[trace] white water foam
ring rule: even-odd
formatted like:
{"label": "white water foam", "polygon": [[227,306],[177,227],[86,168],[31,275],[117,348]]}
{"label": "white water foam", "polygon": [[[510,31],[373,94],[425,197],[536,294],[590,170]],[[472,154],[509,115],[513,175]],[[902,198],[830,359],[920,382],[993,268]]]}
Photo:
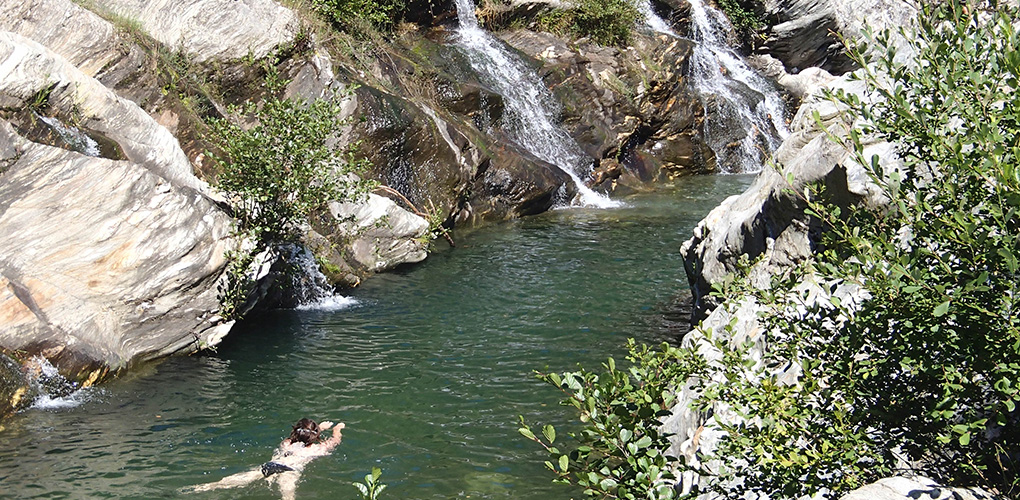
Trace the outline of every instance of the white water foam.
{"label": "white water foam", "polygon": [[36,114],[37,117],[51,128],[75,151],[90,157],[99,157],[101,153],[98,143],[78,128],[66,125],[56,118],[48,117]]}
{"label": "white water foam", "polygon": [[[689,0],[691,8],[691,38],[696,44],[690,64],[691,75],[706,107],[706,114],[717,123],[706,123],[706,137],[720,161],[720,169],[727,173],[758,172],[761,168],[765,157],[773,152],[789,134],[785,121],[785,106],[779,93],[773,85],[749,66],[729,45],[727,40],[733,33],[733,28],[723,13],[707,5],[701,0]],[[743,135],[738,144],[733,144],[732,127],[742,127]],[[714,103],[715,111],[709,114],[707,107],[710,100]]]}
{"label": "white water foam", "polygon": [[645,25],[654,32],[670,35],[675,37],[677,35],[667,22],[655,13],[650,0],[638,0],[635,5],[640,13],[643,17]]}
{"label": "white water foam", "polygon": [[28,408],[38,410],[59,410],[77,407],[93,399],[100,390],[91,386],[82,388],[64,378],[52,364],[47,359],[37,355],[31,359],[28,364],[39,368],[39,373],[34,376],[31,381],[36,391],[40,394]]}
{"label": "white water foam", "polygon": [[304,303],[296,307],[296,310],[309,311],[336,311],[346,309],[358,305],[359,301],[351,297],[334,294],[335,295],[326,296],[310,302]]}
{"label": "white water foam", "polygon": [[517,144],[540,159],[557,166],[570,176],[577,188],[580,205],[601,208],[619,207],[619,203],[593,191],[584,184],[581,175],[588,175],[583,170],[590,166],[590,159],[586,157],[577,144],[553,119],[556,102],[537,74],[493,36],[480,27],[475,12],[475,7],[471,0],[456,0],[459,24],[457,41],[474,68],[490,87],[504,98],[506,124],[505,129]]}
{"label": "white water foam", "polygon": [[42,395],[35,400],[29,408],[37,410],[60,410],[74,408],[79,406],[93,399],[97,390],[93,388],[82,388],[66,396],[54,396],[47,394]]}
{"label": "white water foam", "polygon": [[322,272],[312,253],[305,247],[294,247],[292,257],[293,261],[297,266],[305,279],[299,280],[300,289],[295,291],[300,296],[299,304],[294,308],[298,310],[333,311],[345,309],[355,305],[359,302],[352,298],[343,296],[335,293],[328,279]]}

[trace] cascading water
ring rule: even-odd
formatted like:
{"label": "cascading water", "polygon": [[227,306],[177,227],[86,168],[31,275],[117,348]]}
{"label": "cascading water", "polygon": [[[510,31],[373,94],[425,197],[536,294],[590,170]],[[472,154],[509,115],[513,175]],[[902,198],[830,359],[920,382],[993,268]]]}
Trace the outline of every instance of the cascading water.
{"label": "cascading water", "polygon": [[776,150],[789,132],[785,124],[785,107],[781,97],[773,85],[751,68],[727,43],[727,38],[733,34],[733,28],[723,13],[704,4],[703,0],[689,0],[691,24],[690,37],[696,44],[690,63],[691,76],[702,98],[706,114],[705,132],[708,143],[716,153],[720,170],[728,173],[755,172],[760,170],[766,155]]}
{"label": "cascading water", "polygon": [[296,310],[337,310],[346,308],[357,304],[355,299],[336,294],[328,279],[321,271],[319,265],[311,251],[306,247],[294,245],[290,245],[279,249],[296,269],[292,284],[292,292],[297,300]]}
{"label": "cascading water", "polygon": [[651,0],[638,0],[636,6],[639,12],[643,17],[645,25],[654,32],[673,36],[677,36],[674,30],[670,27],[668,23],[655,13],[651,5]]}
{"label": "cascading water", "polygon": [[91,387],[82,387],[78,384],[69,381],[59,373],[57,369],[46,359],[40,356],[34,356],[26,365],[31,367],[29,371],[30,377],[31,391],[37,395],[32,403],[31,408],[42,410],[56,410],[76,407],[92,399],[98,389]]}
{"label": "cascading water", "polygon": [[590,162],[571,137],[554,122],[552,111],[555,107],[555,101],[536,73],[480,26],[471,0],[456,0],[459,23],[458,44],[464,51],[473,67],[482,80],[505,99],[504,129],[514,142],[540,159],[559,167],[572,178],[577,187],[580,204],[602,208],[618,206],[619,203],[593,191],[585,185],[578,172],[584,172]]}
{"label": "cascading water", "polygon": [[101,156],[99,144],[91,137],[77,128],[72,126],[66,125],[56,118],[43,116],[36,113],[36,117],[43,122],[56,133],[69,149],[91,157],[97,157]]}

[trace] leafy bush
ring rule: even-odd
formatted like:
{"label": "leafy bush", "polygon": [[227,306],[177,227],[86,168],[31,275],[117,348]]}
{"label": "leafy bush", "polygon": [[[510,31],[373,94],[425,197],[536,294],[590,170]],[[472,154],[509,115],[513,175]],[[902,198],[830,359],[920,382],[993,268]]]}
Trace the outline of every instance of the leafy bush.
{"label": "leafy bush", "polygon": [[568,397],[562,404],[576,409],[584,426],[581,431],[570,436],[576,443],[571,450],[563,451],[556,446],[556,430],[551,426],[544,426],[540,438],[522,418],[521,434],[543,446],[551,455],[545,466],[556,475],[555,481],[576,485],[584,489],[585,495],[606,498],[666,500],[678,497],[673,487],[677,459],[664,453],[669,446],[668,435],[661,431],[658,419],[667,415],[675,400],[674,390],[693,374],[705,370],[704,360],[689,350],[683,350],[664,344],[657,350],[637,345],[630,339],[628,360],[631,365],[626,371],[617,369],[615,362],[611,357],[604,366],[606,372],[600,374],[584,370],[560,374],[539,374],[540,379],[560,389]]}
{"label": "leafy bush", "polygon": [[[750,492],[788,498],[814,494],[829,498],[898,471],[904,459],[916,471],[960,486],[978,484],[1007,497],[1020,493],[1020,412],[1020,236],[1020,104],[1015,97],[1020,77],[1020,41],[1013,23],[1020,13],[992,2],[951,1],[922,8],[916,33],[906,37],[916,63],[900,64],[888,33],[867,36],[876,50],[863,46],[850,51],[864,69],[858,74],[877,97],[866,100],[839,92],[831,97],[847,107],[848,136],[829,136],[845,145],[858,163],[865,166],[889,202],[885,208],[851,207],[847,210],[826,204],[824,187],[803,194],[812,214],[827,229],[814,260],[778,279],[768,291],[754,291],[747,284],[726,290],[728,309],[749,298],[758,301],[769,347],[759,361],[746,356],[747,346],[729,347],[724,332],[706,332],[705,339],[724,352],[723,358],[705,369],[686,367],[690,354],[676,355],[679,373],[699,374],[702,410],[719,405],[744,418],[738,422],[712,420],[729,433],[711,457],[724,463],[711,480],[721,495],[743,498]],[[884,172],[876,158],[865,157],[862,137],[892,140],[906,168],[900,172]],[[621,393],[603,389],[583,408],[602,408],[638,392],[618,381]],[[841,287],[859,287],[868,293],[863,303],[846,303],[833,293]],[[598,463],[580,464],[577,477],[615,470]],[[667,448],[659,439],[652,439],[660,453]],[[641,465],[620,475],[645,472]],[[654,426],[654,417],[635,426]],[[611,497],[608,492],[594,490],[596,496]]]}
{"label": "leafy bush", "polygon": [[767,25],[764,15],[756,11],[754,5],[746,0],[716,0],[716,4],[722,12],[724,12],[730,21],[741,40],[749,43],[752,47],[760,40],[762,31],[766,29]]}
{"label": "leafy bush", "polygon": [[575,7],[567,9],[553,9],[538,17],[538,28],[561,34],[569,34],[579,37],[586,37],[598,44],[608,46],[624,46],[630,41],[635,24],[642,16],[635,6],[633,0],[580,0]]}
{"label": "leafy bush", "polygon": [[239,316],[249,281],[244,275],[253,255],[275,245],[300,241],[302,226],[310,215],[325,209],[327,202],[356,199],[366,194],[373,184],[357,176],[366,166],[365,160],[354,159],[354,146],[340,147],[333,136],[343,124],[340,97],[308,103],[272,97],[257,104],[250,103],[234,112],[256,119],[255,125],[246,128],[229,119],[214,120],[211,125],[213,142],[220,152],[210,154],[219,171],[215,184],[231,198],[240,231],[255,243],[252,248],[229,255],[232,263],[226,288],[220,294],[221,312],[227,319]]}
{"label": "leafy bush", "polygon": [[239,225],[261,244],[297,241],[300,236],[300,226],[313,211],[324,208],[329,201],[355,198],[366,193],[369,185],[353,175],[364,170],[365,163],[354,159],[354,149],[339,147],[331,136],[343,125],[341,105],[338,98],[307,103],[274,97],[240,109],[241,114],[253,116],[257,123],[248,129],[226,118],[212,122],[213,139],[221,152],[212,156],[219,169],[217,186],[232,196]]}
{"label": "leafy bush", "polygon": [[350,32],[359,32],[364,28],[358,23],[366,23],[379,30],[389,31],[407,10],[406,0],[311,0],[315,10],[329,21],[342,30]]}

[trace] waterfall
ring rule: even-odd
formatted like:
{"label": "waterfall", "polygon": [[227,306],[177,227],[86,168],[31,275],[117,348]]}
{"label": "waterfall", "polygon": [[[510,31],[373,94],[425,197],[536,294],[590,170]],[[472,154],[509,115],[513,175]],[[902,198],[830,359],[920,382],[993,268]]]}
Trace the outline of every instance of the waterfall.
{"label": "waterfall", "polygon": [[96,393],[97,389],[93,387],[82,388],[79,384],[73,383],[64,378],[58,371],[47,359],[36,355],[25,364],[31,368],[29,377],[32,390],[37,396],[29,408],[40,410],[56,410],[76,407],[91,400]]}
{"label": "waterfall", "polygon": [[689,0],[691,22],[690,37],[696,44],[690,63],[690,75],[702,98],[706,114],[705,136],[716,155],[721,171],[729,173],[754,172],[760,170],[766,156],[776,150],[789,132],[785,124],[785,106],[778,92],[772,84],[756,72],[728,45],[727,38],[734,32],[724,13],[704,4],[703,0]]}
{"label": "waterfall", "polygon": [[352,298],[336,294],[328,279],[322,272],[313,254],[307,247],[293,245],[288,248],[292,253],[288,259],[297,269],[298,277],[294,281],[294,292],[298,299],[297,310],[318,310],[331,311],[343,309],[358,304],[357,300]]}
{"label": "waterfall", "polygon": [[651,5],[651,0],[637,0],[636,5],[639,12],[643,17],[645,25],[654,32],[665,34],[672,36],[677,36],[675,32],[669,25],[669,24],[655,13]]}
{"label": "waterfall", "polygon": [[99,157],[101,153],[98,142],[76,127],[63,124],[61,121],[55,118],[43,116],[35,113],[36,117],[44,123],[57,134],[58,137],[72,150],[90,157]]}
{"label": "waterfall", "polygon": [[538,158],[559,167],[572,178],[577,187],[580,204],[602,208],[616,206],[620,204],[593,191],[585,185],[579,173],[586,174],[591,162],[569,134],[554,122],[553,112],[556,108],[556,102],[537,74],[493,36],[479,26],[472,0],[456,0],[459,24],[457,41],[481,79],[494,91],[503,97],[505,106],[504,129],[515,143]]}

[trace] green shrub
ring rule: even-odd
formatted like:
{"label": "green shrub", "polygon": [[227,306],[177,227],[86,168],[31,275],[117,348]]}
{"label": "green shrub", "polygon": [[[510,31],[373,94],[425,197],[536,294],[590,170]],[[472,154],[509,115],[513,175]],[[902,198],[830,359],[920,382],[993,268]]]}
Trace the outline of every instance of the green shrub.
{"label": "green shrub", "polygon": [[[916,34],[907,37],[916,63],[899,64],[888,33],[867,36],[875,50],[859,47],[849,51],[864,69],[858,74],[878,98],[864,100],[841,93],[831,97],[847,107],[846,124],[860,124],[845,137],[833,135],[870,174],[890,203],[884,208],[830,206],[823,187],[803,194],[812,215],[827,229],[814,260],[776,280],[769,291],[756,291],[746,285],[725,289],[727,309],[750,297],[758,302],[768,348],[758,362],[745,354],[749,346],[729,346],[723,332],[706,332],[706,338],[725,354],[705,370],[681,367],[680,373],[700,374],[701,410],[720,405],[745,418],[741,422],[711,421],[728,432],[711,457],[724,465],[711,479],[721,495],[744,498],[750,491],[781,499],[815,494],[828,499],[897,471],[902,458],[918,472],[955,485],[979,485],[1010,498],[1020,493],[1020,412],[1020,205],[1020,102],[1015,97],[1020,77],[1020,40],[1013,24],[1020,12],[991,2],[952,0],[922,8]],[[903,172],[884,172],[876,158],[864,157],[863,136],[892,141],[905,165]],[[814,302],[799,284],[809,277],[827,292],[846,285],[864,288],[870,297],[861,304],[847,304],[835,298]],[[604,389],[586,408],[599,408],[637,392],[619,381],[623,395]],[[800,373],[793,383],[778,374],[791,369]],[[601,473],[582,464],[578,476]],[[646,471],[641,463],[622,475]],[[672,362],[692,363],[685,354]],[[726,488],[738,480],[740,489]]]}
{"label": "green shrub", "polygon": [[343,31],[352,32],[359,32],[363,30],[363,23],[382,31],[390,31],[407,9],[406,0],[312,0],[313,6],[317,12]]}
{"label": "green shrub", "polygon": [[761,34],[767,28],[767,24],[764,15],[756,11],[753,5],[749,2],[745,0],[716,0],[716,4],[722,12],[724,12],[741,40],[748,43],[753,47],[762,38]]}
{"label": "green shrub", "polygon": [[274,97],[233,110],[239,115],[254,118],[256,124],[247,128],[229,119],[214,120],[211,125],[212,140],[220,152],[210,154],[219,171],[215,184],[230,197],[241,233],[255,243],[251,249],[230,254],[231,269],[226,288],[220,292],[221,311],[226,318],[239,316],[249,281],[244,276],[253,255],[279,244],[299,242],[302,236],[302,227],[310,216],[324,210],[328,202],[357,199],[368,192],[373,184],[356,175],[366,169],[366,162],[354,158],[355,148],[336,146],[335,134],[344,124],[340,96],[326,100],[317,100],[310,103]]}
{"label": "green shrub", "polygon": [[605,372],[601,374],[585,370],[560,374],[540,374],[539,378],[563,391],[567,398],[562,404],[577,411],[584,426],[581,431],[570,435],[573,441],[570,449],[560,450],[555,429],[548,425],[544,426],[540,438],[522,418],[520,433],[543,446],[551,457],[544,465],[556,476],[555,481],[575,485],[583,489],[585,495],[605,498],[666,500],[678,497],[672,486],[676,479],[677,459],[665,453],[669,446],[668,435],[660,430],[659,419],[668,415],[675,401],[674,389],[691,376],[705,369],[704,360],[689,350],[683,350],[664,344],[657,350],[638,345],[631,339],[629,343],[629,367],[625,370],[618,369],[612,357],[604,364]]}
{"label": "green shrub", "polygon": [[554,9],[541,14],[537,20],[539,28],[561,34],[568,34],[578,37],[586,37],[595,43],[607,46],[623,46],[630,42],[633,29],[641,15],[635,6],[633,0],[580,0],[574,7],[567,9]]}
{"label": "green shrub", "polygon": [[252,116],[257,124],[246,128],[226,118],[212,122],[213,140],[221,153],[211,155],[219,170],[216,185],[233,198],[236,217],[242,229],[252,235],[261,244],[296,241],[300,236],[300,226],[312,212],[324,208],[329,201],[353,199],[364,194],[369,186],[355,175],[364,170],[364,163],[354,159],[354,149],[336,146],[332,137],[344,124],[339,98],[306,103],[294,100],[273,97],[256,104],[250,104],[239,110],[242,115]]}

